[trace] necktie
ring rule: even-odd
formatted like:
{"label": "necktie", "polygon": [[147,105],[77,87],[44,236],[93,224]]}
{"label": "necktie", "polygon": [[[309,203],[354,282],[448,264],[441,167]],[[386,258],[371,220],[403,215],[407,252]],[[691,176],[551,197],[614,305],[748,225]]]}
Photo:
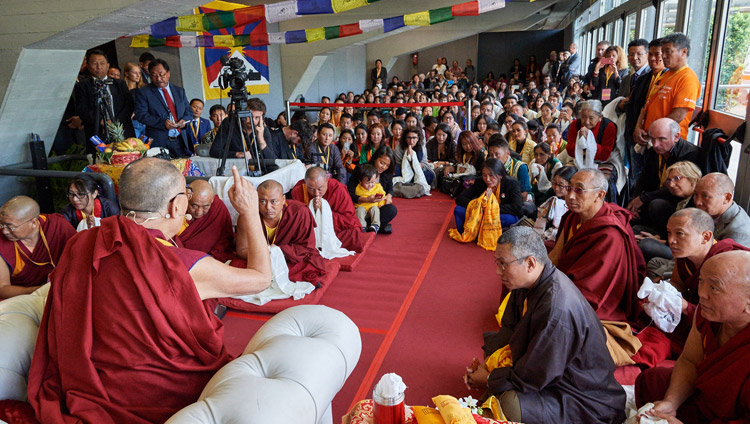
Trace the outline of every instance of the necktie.
{"label": "necktie", "polygon": [[168,91],[166,88],[162,88],[163,93],[170,112],[171,113],[173,122],[176,123],[177,121],[176,116],[177,118],[177,114],[175,105]]}
{"label": "necktie", "polygon": [[631,78],[631,82],[630,87],[632,91],[633,86],[634,88],[636,83],[639,76],[639,74],[634,72]]}

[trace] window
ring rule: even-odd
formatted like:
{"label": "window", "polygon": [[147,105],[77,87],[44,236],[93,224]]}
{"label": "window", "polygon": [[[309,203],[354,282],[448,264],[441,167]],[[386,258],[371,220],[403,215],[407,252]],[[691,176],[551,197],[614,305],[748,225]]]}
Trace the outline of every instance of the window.
{"label": "window", "polygon": [[744,1],[730,0],[729,11],[724,39],[723,50],[720,57],[719,78],[714,109],[743,117],[745,116],[750,86],[750,13],[745,6]]}
{"label": "window", "polygon": [[605,29],[604,39],[608,41],[612,44],[617,44],[612,41],[613,39],[613,23],[607,23]]}
{"label": "window", "polygon": [[675,31],[677,16],[678,0],[663,0],[660,5],[659,18],[659,23],[657,27],[657,37],[662,37],[674,33]]}
{"label": "window", "polygon": [[654,31],[655,14],[656,10],[654,6],[649,6],[641,10],[640,17],[640,23],[639,38],[644,38],[650,41],[653,37]]}
{"label": "window", "polygon": [[614,31],[613,42],[615,45],[619,45],[624,47],[627,46],[627,42],[623,43],[623,19],[616,19],[614,26]]}
{"label": "window", "polygon": [[[691,41],[691,50],[688,59],[688,64],[696,73],[703,87],[706,85],[708,62],[709,64],[710,42],[713,30],[714,13],[716,6],[716,0],[693,0],[691,2],[687,25],[687,34]],[[697,106],[702,107],[703,103],[703,89],[697,101]]]}
{"label": "window", "polygon": [[627,16],[625,20],[626,38],[623,44],[626,45],[630,42],[636,39],[636,13],[634,12]]}

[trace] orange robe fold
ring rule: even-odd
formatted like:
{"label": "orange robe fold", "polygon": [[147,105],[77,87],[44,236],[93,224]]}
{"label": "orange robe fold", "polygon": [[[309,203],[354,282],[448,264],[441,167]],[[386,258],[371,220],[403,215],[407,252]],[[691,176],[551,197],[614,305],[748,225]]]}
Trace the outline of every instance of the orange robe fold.
{"label": "orange robe fold", "polygon": [[28,287],[40,285],[46,283],[48,275],[54,268],[53,264],[58,265],[60,258],[69,239],[75,235],[76,231],[61,214],[40,214],[39,219],[41,230],[47,243],[47,247],[41,237],[33,252],[29,251],[21,242],[11,242],[4,237],[0,237],[0,255],[9,267],[11,285]]}
{"label": "orange robe fold", "polygon": [[195,401],[213,374],[231,359],[224,346],[222,323],[201,301],[187,267],[204,254],[163,244],[142,227],[123,217],[104,218],[99,227],[79,233],[71,240],[56,269],[51,275],[51,288],[39,332],[28,380],[29,401],[42,423],[142,423],[163,422],[180,409]]}
{"label": "orange robe fold", "polygon": [[[289,269],[289,281],[306,281],[318,286],[325,275],[325,265],[322,257],[316,247],[314,230],[315,226],[314,218],[308,207],[300,202],[289,199],[284,206],[281,219],[276,229],[274,243],[282,250]],[[265,233],[265,224],[263,228]]]}
{"label": "orange robe fold", "polygon": [[[334,230],[337,237],[341,242],[343,248],[360,253],[363,247],[361,239],[362,229],[360,222],[356,216],[354,206],[347,188],[343,183],[333,179],[328,179],[328,187],[326,193],[323,197],[329,204],[331,208],[333,218]],[[305,186],[304,180],[300,180],[294,187],[291,192],[293,199],[308,206],[310,199]]]}
{"label": "orange robe fold", "polygon": [[215,196],[207,213],[202,217],[188,221],[188,227],[182,232],[177,237],[185,248],[205,252],[211,255],[219,261],[224,262],[234,257],[234,233],[230,214],[224,202],[217,196]]}

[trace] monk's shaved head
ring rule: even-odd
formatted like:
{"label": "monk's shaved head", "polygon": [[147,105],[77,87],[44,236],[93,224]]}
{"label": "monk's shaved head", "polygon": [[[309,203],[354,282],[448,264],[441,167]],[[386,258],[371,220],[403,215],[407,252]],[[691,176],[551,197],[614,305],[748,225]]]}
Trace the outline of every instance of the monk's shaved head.
{"label": "monk's shaved head", "polygon": [[17,196],[12,198],[0,207],[0,217],[18,220],[28,220],[39,216],[40,210],[38,203],[32,198],[25,196]]}
{"label": "monk's shaved head", "polygon": [[304,177],[306,181],[312,181],[320,179],[328,180],[328,174],[326,170],[321,167],[317,166],[311,166],[306,172]]}
{"label": "monk's shaved head", "polygon": [[274,180],[269,179],[259,184],[257,190],[258,192],[262,191],[270,193],[275,193],[277,190],[279,194],[283,194],[283,187],[281,184]]}
{"label": "monk's shaved head", "polygon": [[215,196],[215,194],[210,184],[204,180],[196,180],[189,184],[192,194],[188,202],[188,211],[192,217],[197,219],[202,217],[209,211]]}
{"label": "monk's shaved head", "polygon": [[684,208],[674,213],[670,218],[670,220],[678,218],[686,218],[686,224],[690,226],[694,230],[699,233],[702,233],[707,231],[713,233],[715,229],[715,223],[712,217],[704,211],[696,208]]}
{"label": "monk's shaved head", "polygon": [[734,185],[731,179],[725,174],[717,172],[706,174],[701,180],[701,182],[709,184],[713,189],[716,195],[730,194],[734,194]]}
{"label": "monk's shaved head", "polygon": [[[701,283],[719,285],[721,290],[727,290],[731,292],[732,286],[737,289],[737,295],[745,296],[745,300],[750,300],[750,252],[746,251],[736,250],[735,251],[723,252],[713,256],[705,261],[701,269]],[[702,296],[701,305],[705,302]]]}
{"label": "monk's shaved head", "polygon": [[591,168],[593,169],[583,169],[577,172],[576,176],[580,175],[580,176],[584,177],[587,182],[586,187],[589,188],[597,188],[601,190],[606,192],[608,189],[608,182],[607,178],[600,170]]}
{"label": "monk's shaved head", "polygon": [[165,210],[171,198],[177,194],[181,185],[184,192],[184,178],[181,172],[171,162],[156,158],[144,158],[133,162],[126,166],[119,181],[119,196],[121,208],[124,213],[131,212],[160,212]]}

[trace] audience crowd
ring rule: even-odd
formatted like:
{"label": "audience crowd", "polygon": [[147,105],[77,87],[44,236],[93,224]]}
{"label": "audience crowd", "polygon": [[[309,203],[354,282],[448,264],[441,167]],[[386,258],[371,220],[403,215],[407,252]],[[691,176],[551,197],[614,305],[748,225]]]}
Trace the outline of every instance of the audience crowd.
{"label": "audience crowd", "polygon": [[[133,163],[121,183],[162,184],[164,199],[151,201],[127,186],[118,203],[99,198],[96,184],[84,177],[73,181],[67,191],[70,204],[59,214],[41,214],[32,198],[14,198],[1,207],[0,298],[32,292],[64,256],[62,247],[77,229],[93,228],[110,215],[148,227],[160,243],[149,247],[158,253],[162,245],[209,254],[221,261],[240,260],[255,293],[263,289],[269,266],[257,256],[261,244],[282,247],[292,281],[325,282],[325,266],[315,239],[320,211],[331,209],[335,233],[345,249],[361,252],[363,232],[390,233],[397,211],[392,197],[420,197],[437,188],[455,198],[456,227],[450,237],[495,251],[498,273],[508,294],[499,314],[500,332],[485,335],[485,360],[472,363],[464,379],[470,388],[488,391],[513,421],[623,422],[625,396],[613,377],[634,369],[641,373],[636,383],[638,406],[654,402],[644,413],[675,422],[746,422],[750,417],[750,373],[746,364],[750,334],[750,217],[734,200],[732,179],[717,170],[710,146],[700,149],[685,139],[700,92],[700,82],[687,63],[691,41],[681,32],[651,41],[636,39],[624,47],[598,42],[594,59],[584,64],[574,43],[540,61],[515,59],[509,70],[478,76],[472,62],[438,58],[430,71],[401,80],[377,61],[369,74],[371,86],[359,95],[351,91],[320,99],[330,107],[267,118],[265,103],[254,97],[247,102],[251,115],[239,124],[256,136],[245,139],[225,107],[211,106],[208,120],[202,117],[204,101],[187,97],[183,88],[170,83],[169,63],[146,53],[120,70],[111,67],[102,51],[89,52],[64,126],[106,137],[105,121],[119,120],[127,137],[144,134],[175,157],[193,156],[199,144],[210,144],[210,155],[252,159],[255,142],[264,159],[298,159],[309,165],[307,175],[287,194],[271,179],[255,189],[243,186],[230,196],[241,214],[235,237],[223,205],[207,184],[172,181],[147,181],[142,173],[163,170],[159,163]],[[674,286],[682,297],[680,323],[672,333],[657,327],[637,293],[646,277]],[[70,390],[58,374],[67,371],[37,364],[36,357],[29,388],[34,409],[49,412],[51,393]],[[184,252],[177,254],[197,281],[207,277],[199,271],[202,258]],[[201,290],[201,300],[244,291],[237,287],[206,287]],[[215,260],[202,266],[231,277],[232,271]],[[65,414],[77,414],[64,399],[52,398]],[[163,419],[169,411],[143,411],[138,416]],[[110,399],[108,413],[128,418]],[[52,308],[62,308],[62,289],[58,288]],[[357,109],[346,104],[395,104]],[[51,352],[58,341],[48,336],[44,343]],[[206,376],[187,383],[194,392]],[[135,231],[133,225],[120,223],[124,231]],[[67,275],[60,270],[54,277],[63,282]],[[223,350],[213,362],[225,363]],[[84,237],[72,238],[84,249]]]}

